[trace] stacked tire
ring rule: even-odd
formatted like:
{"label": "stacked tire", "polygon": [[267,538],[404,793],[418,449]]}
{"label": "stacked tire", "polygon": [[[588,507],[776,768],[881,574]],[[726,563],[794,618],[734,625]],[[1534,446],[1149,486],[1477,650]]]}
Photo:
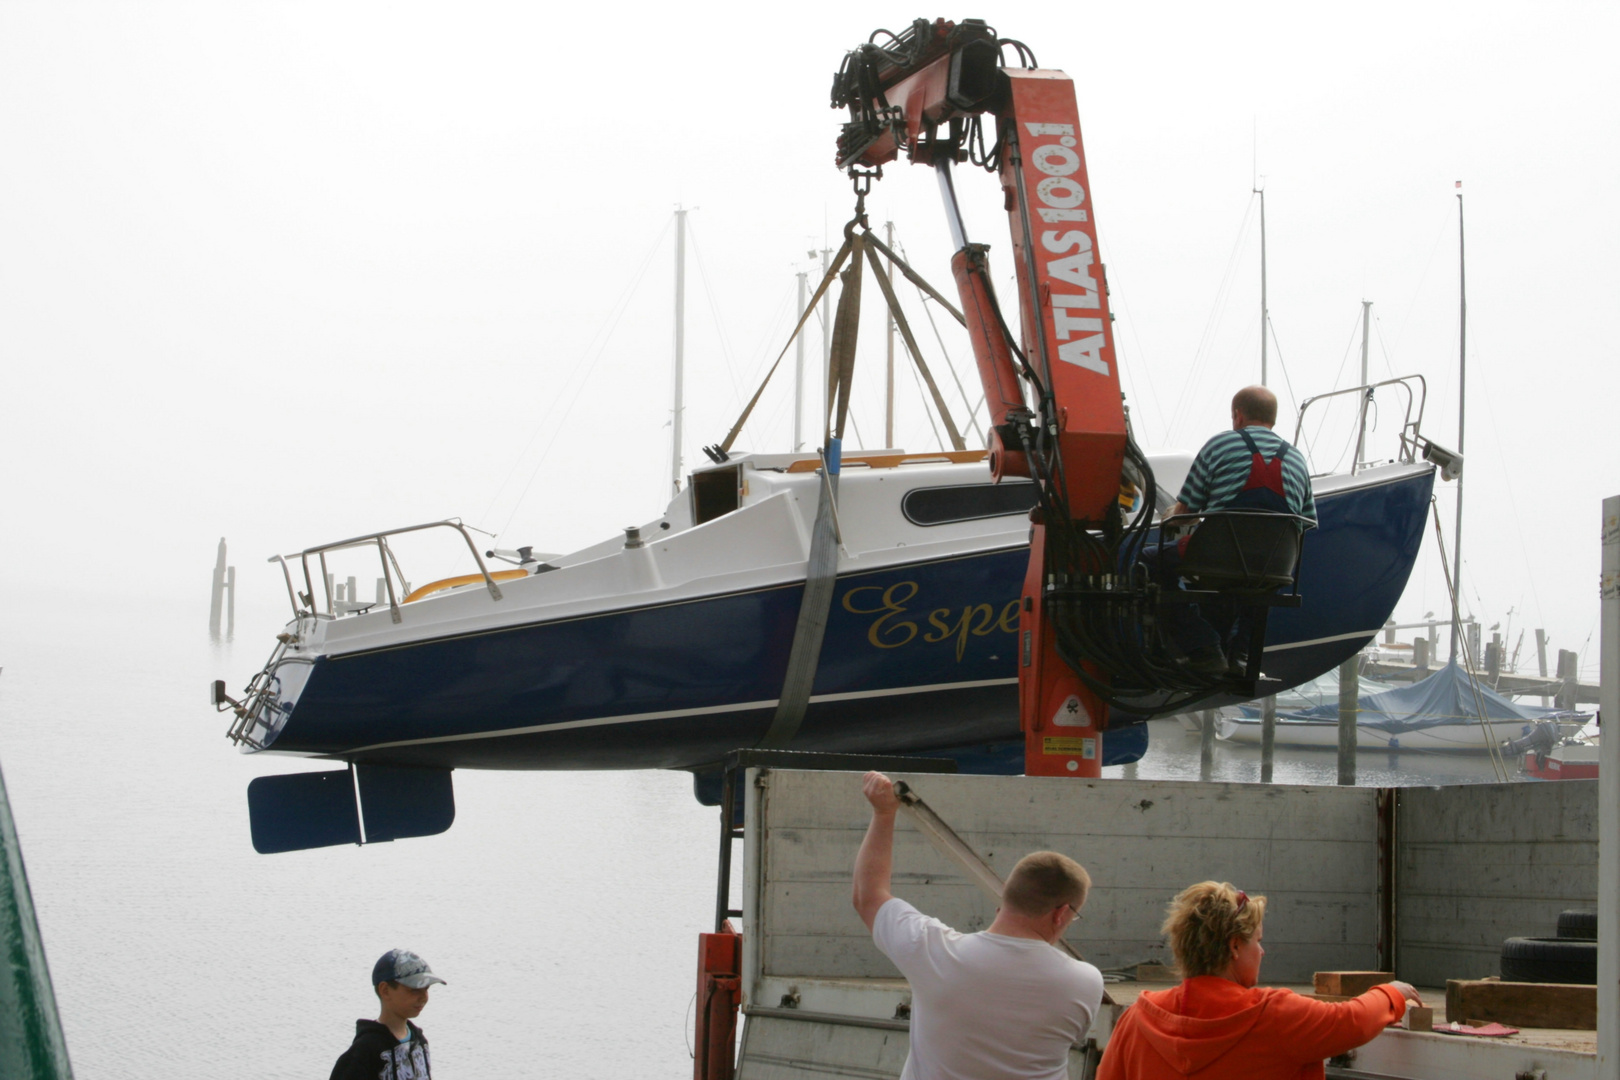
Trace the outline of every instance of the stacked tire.
{"label": "stacked tire", "polygon": [[1500,956],[1500,975],[1503,981],[1542,983],[1595,984],[1597,979],[1596,912],[1571,910],[1561,913],[1557,921],[1557,937],[1516,937],[1505,939]]}

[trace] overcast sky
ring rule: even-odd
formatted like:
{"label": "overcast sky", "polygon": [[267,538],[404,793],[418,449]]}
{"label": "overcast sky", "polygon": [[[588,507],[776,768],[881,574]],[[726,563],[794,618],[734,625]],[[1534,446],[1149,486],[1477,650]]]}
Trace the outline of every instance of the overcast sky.
{"label": "overcast sky", "polygon": [[[246,594],[275,600],[280,584],[264,557],[355,533],[454,515],[545,551],[566,551],[659,513],[669,489],[673,208],[691,206],[686,460],[720,438],[785,338],[798,274],[850,214],[849,185],[830,164],[838,122],[826,92],[844,50],[917,14],[982,17],[1075,78],[1127,393],[1144,443],[1192,449],[1223,424],[1227,398],[1259,373],[1257,173],[1267,191],[1270,297],[1287,434],[1296,400],[1356,381],[1360,301],[1373,300],[1372,375],[1423,373],[1430,389],[1425,433],[1457,443],[1457,179],[1468,199],[1469,344],[1465,595],[1483,621],[1545,628],[1595,675],[1599,502],[1620,489],[1614,422],[1616,256],[1617,10],[1613,4],[1124,5],[1011,3],[956,13],[845,3],[791,5],[27,4],[0,5],[0,456],[6,512],[0,566],[11,618],[47,586],[204,599],[215,542],[229,536]],[[869,202],[931,279],[949,286],[947,238],[930,174],[894,165]],[[960,180],[970,228],[1005,277],[1008,247],[998,191],[982,174]],[[882,334],[871,308],[860,361],[859,442],[880,445]],[[786,450],[791,416],[784,381],[739,442],[745,449]],[[1400,616],[1445,607],[1432,536]],[[896,441],[914,451],[936,445],[907,372]],[[973,378],[964,339],[940,325],[962,380]],[[946,364],[914,305],[931,363]],[[1449,535],[1456,485],[1439,495]],[[1377,437],[1391,437],[1399,420],[1382,409]],[[1317,446],[1319,469],[1341,451]]]}

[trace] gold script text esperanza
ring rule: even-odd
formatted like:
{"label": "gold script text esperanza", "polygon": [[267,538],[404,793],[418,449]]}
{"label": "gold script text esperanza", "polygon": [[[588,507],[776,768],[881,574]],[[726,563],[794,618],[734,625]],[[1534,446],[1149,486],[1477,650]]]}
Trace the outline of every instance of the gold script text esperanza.
{"label": "gold script text esperanza", "polygon": [[886,586],[862,586],[848,590],[841,599],[845,610],[857,615],[877,615],[868,628],[867,638],[874,647],[886,649],[904,646],[920,636],[925,643],[940,643],[954,636],[957,662],[962,659],[969,636],[986,636],[998,630],[1016,635],[1019,602],[1016,598],[1005,603],[998,617],[990,603],[963,606],[958,614],[953,608],[937,608],[927,613],[926,621],[930,629],[923,633],[915,620],[903,617],[911,612],[907,605],[916,598],[921,586],[915,581],[902,581]]}

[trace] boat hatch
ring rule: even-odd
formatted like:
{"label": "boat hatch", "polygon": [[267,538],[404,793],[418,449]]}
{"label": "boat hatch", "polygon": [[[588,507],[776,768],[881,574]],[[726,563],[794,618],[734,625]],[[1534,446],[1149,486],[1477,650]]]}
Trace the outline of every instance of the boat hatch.
{"label": "boat hatch", "polygon": [[1036,487],[1031,481],[1014,482],[930,487],[914,489],[906,493],[901,504],[903,514],[913,525],[930,526],[1026,513],[1036,504]]}
{"label": "boat hatch", "polygon": [[690,486],[694,525],[701,525],[737,510],[740,506],[742,489],[742,464],[733,465],[692,473]]}

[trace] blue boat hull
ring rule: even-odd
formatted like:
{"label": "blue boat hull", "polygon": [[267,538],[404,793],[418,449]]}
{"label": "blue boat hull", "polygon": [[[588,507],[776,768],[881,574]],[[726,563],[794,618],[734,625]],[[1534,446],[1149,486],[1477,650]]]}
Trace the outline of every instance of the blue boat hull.
{"label": "blue boat hull", "polygon": [[[715,761],[732,749],[757,744],[771,719],[785,670],[804,586],[795,584],[317,659],[294,709],[270,750],[381,763],[500,769],[689,768]],[[1018,739],[1015,651],[1018,602],[1028,551],[1020,547],[840,576],[809,710],[791,749],[875,753],[921,753]],[[1268,628],[1265,673],[1291,687],[1331,669],[1365,645],[1397,603],[1419,550],[1433,477],[1425,472],[1389,483],[1319,496],[1320,528],[1306,536],[1300,574],[1301,608],[1273,610]]]}

